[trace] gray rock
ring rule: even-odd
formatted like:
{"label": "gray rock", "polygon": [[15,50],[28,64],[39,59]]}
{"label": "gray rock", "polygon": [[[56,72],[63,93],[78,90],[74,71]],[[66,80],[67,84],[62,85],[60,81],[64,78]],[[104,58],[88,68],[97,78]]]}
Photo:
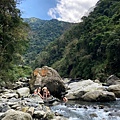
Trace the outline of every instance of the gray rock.
{"label": "gray rock", "polygon": [[42,110],[40,111],[35,111],[33,115],[35,118],[43,118],[45,116],[45,112]]}
{"label": "gray rock", "polygon": [[107,88],[108,91],[112,92],[117,96],[115,97],[120,98],[120,84],[116,84],[118,85],[112,85]]}
{"label": "gray rock", "polygon": [[82,96],[82,99],[86,101],[93,101],[102,102],[115,101],[116,99],[115,94],[111,92],[105,91],[100,91],[102,90],[98,91],[92,91],[88,92]]}
{"label": "gray rock", "polygon": [[22,112],[23,111],[16,111],[12,109],[9,110],[5,113],[3,118],[1,119],[4,120],[32,120],[32,118],[30,114]]}
{"label": "gray rock", "polygon": [[29,95],[30,93],[30,89],[28,87],[25,87],[17,89],[17,94],[18,92],[19,97],[24,97]]}
{"label": "gray rock", "polygon": [[13,98],[13,97],[18,98],[18,94],[14,93],[6,93],[2,95],[8,99]]}
{"label": "gray rock", "polygon": [[2,119],[4,116],[4,112],[0,112],[0,120],[2,120]]}
{"label": "gray rock", "polygon": [[91,80],[83,80],[85,81],[73,82],[75,83],[70,83],[68,87],[69,87],[68,94],[65,96],[69,99],[81,99],[82,95],[83,95],[88,92],[90,91],[103,90],[104,90],[104,86],[103,88],[102,84],[96,83]]}
{"label": "gray rock", "polygon": [[26,102],[34,103],[43,104],[44,103],[42,98],[38,95],[34,95],[29,98],[24,98],[24,100],[28,101]]}
{"label": "gray rock", "polygon": [[109,85],[113,85],[120,84],[120,78],[119,78],[114,75],[111,75],[107,78],[106,83]]}
{"label": "gray rock", "polygon": [[4,104],[0,104],[0,112],[5,112],[10,109],[10,106],[6,104],[2,103]]}

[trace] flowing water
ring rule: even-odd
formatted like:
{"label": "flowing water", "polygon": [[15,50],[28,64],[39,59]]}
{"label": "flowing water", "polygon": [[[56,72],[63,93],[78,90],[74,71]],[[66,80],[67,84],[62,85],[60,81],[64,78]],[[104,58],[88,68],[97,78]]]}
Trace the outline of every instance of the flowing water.
{"label": "flowing water", "polygon": [[61,103],[57,105],[51,106],[51,110],[54,112],[56,112],[68,118],[70,119],[68,120],[120,120],[120,99],[115,100],[117,101],[109,102],[91,102],[75,101],[69,101],[66,103]]}

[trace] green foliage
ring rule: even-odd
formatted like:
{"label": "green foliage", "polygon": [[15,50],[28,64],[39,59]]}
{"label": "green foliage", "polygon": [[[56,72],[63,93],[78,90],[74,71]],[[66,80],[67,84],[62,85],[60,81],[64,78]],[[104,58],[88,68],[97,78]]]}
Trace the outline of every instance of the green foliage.
{"label": "green foliage", "polygon": [[21,65],[17,66],[13,66],[11,72],[9,71],[12,75],[14,77],[13,80],[16,80],[21,77],[30,77],[30,76],[32,72],[32,71],[31,67],[27,66],[24,66]]}
{"label": "green foliage", "polygon": [[0,74],[0,80],[12,80],[9,78],[13,76],[11,71],[9,71],[11,67],[12,64],[21,64],[21,62],[19,62],[19,59],[24,52],[26,48],[28,40],[27,38],[28,29],[28,25],[25,23],[23,21],[20,16],[20,10],[16,8],[17,1],[15,0],[1,0],[0,3]]}
{"label": "green foliage", "polygon": [[[54,19],[50,20],[43,20],[36,18],[25,18],[24,21],[28,23],[30,25],[31,31],[29,35],[31,36],[29,44],[29,47],[25,55],[25,58],[26,62],[25,62],[28,66],[29,64],[33,66],[34,66],[34,62],[39,60],[35,59],[37,58],[40,58],[39,54],[43,49],[44,48],[51,42],[55,40],[57,38],[73,25],[74,24],[60,21]],[[42,62],[44,62],[43,60]]]}
{"label": "green foliage", "polygon": [[4,73],[3,72],[4,76],[3,75],[2,79],[7,82],[8,81],[12,82],[16,81],[21,77],[30,77],[30,76],[32,72],[32,71],[31,67],[27,66],[17,65],[10,65],[8,69],[5,71],[3,71]]}
{"label": "green foliage", "polygon": [[120,1],[118,0],[99,0],[99,1],[94,9],[87,17],[85,15],[82,19],[82,22],[79,23],[74,26],[70,30],[66,32],[59,38],[51,43],[40,53],[38,58],[37,59],[36,66],[42,66],[43,64],[54,67],[59,72],[61,76],[66,77],[75,77],[73,78],[80,77],[86,79],[90,78],[93,79],[99,78],[102,82],[108,76],[112,74],[114,74],[120,77],[120,24]]}

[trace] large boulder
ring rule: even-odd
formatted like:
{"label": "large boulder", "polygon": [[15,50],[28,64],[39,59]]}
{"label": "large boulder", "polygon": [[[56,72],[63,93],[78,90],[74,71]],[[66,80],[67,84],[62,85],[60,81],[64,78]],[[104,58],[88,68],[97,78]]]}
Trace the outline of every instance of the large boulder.
{"label": "large boulder", "polygon": [[107,90],[114,93],[118,99],[119,97],[120,99],[120,84],[116,84],[118,85],[113,85],[109,86]]}
{"label": "large boulder", "polygon": [[107,79],[106,81],[107,85],[113,85],[120,84],[120,78],[118,78],[118,77],[114,75],[110,75]]}
{"label": "large boulder", "polygon": [[41,87],[45,86],[48,87],[49,90],[52,95],[58,98],[60,98],[61,94],[64,94],[65,93],[65,89],[66,89],[65,85],[62,79],[56,70],[52,68],[47,66],[43,66],[42,68],[37,68],[33,71],[31,80],[29,81],[31,92],[33,92],[36,87]]}
{"label": "large boulder", "polygon": [[92,91],[88,92],[82,96],[82,99],[86,101],[91,101],[102,102],[115,101],[116,99],[115,95],[114,94],[114,93],[106,91],[102,91],[100,90],[98,91]]}
{"label": "large boulder", "polygon": [[29,113],[25,113],[20,111],[16,111],[12,109],[11,109],[7,111],[3,116],[2,120],[32,120],[32,118],[30,114]]}
{"label": "large boulder", "polygon": [[103,90],[104,90],[104,86],[103,88],[102,84],[96,83],[91,80],[84,80],[82,81],[71,83],[68,85],[69,91],[68,89],[68,94],[65,96],[69,99],[81,99],[81,96],[90,91]]}

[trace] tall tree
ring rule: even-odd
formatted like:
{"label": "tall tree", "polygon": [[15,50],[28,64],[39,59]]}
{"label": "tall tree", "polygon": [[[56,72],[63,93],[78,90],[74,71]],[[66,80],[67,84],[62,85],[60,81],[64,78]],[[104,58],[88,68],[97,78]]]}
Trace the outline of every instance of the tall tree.
{"label": "tall tree", "polygon": [[0,0],[0,80],[5,79],[6,75],[6,71],[7,73],[10,67],[11,63],[13,64],[15,63],[19,55],[19,59],[20,59],[20,55],[25,49],[26,44],[28,39],[27,38],[28,27],[27,26],[23,21],[21,17],[21,15],[20,10],[15,6],[20,2],[17,0]]}

